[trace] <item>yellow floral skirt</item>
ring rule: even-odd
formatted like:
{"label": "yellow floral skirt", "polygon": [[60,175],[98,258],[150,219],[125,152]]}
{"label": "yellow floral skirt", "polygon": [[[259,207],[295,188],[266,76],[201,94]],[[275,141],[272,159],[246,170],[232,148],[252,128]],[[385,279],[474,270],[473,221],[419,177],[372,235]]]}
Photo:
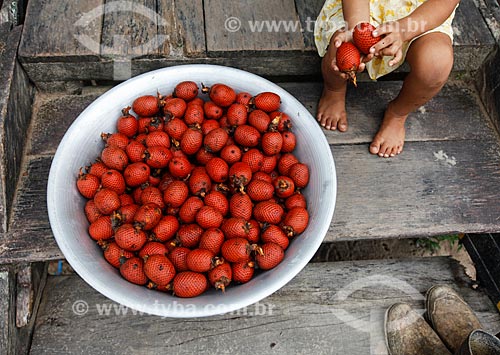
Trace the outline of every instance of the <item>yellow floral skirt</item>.
{"label": "yellow floral skirt", "polygon": [[[342,0],[326,0],[326,1],[316,21],[314,34],[316,46],[320,56],[323,57],[326,53],[331,38],[336,31],[346,26],[342,10]],[[370,0],[370,23],[376,27],[386,22],[395,21],[405,17],[411,13],[426,0]],[[412,41],[404,43],[403,48],[403,59],[398,64],[391,67],[388,63],[392,57],[375,58],[366,64],[367,70],[371,79],[376,79],[391,72],[403,63],[408,49]],[[455,10],[448,19],[441,25],[425,33],[436,32],[441,32],[447,34],[453,42],[453,35],[452,22],[455,14]]]}

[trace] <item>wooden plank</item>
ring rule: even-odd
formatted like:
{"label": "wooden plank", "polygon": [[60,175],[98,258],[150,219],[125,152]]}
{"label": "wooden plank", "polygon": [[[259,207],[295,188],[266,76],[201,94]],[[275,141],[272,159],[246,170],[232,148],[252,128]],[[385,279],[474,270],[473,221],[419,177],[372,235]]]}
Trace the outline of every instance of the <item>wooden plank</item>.
{"label": "wooden plank", "polygon": [[205,25],[205,21],[203,11],[203,0],[158,0],[158,14],[167,21],[168,25],[164,27],[158,27],[158,35],[168,35],[170,40],[165,42],[161,48],[159,54],[166,57],[169,52],[171,56],[185,57],[198,57],[205,56],[206,52]]}
{"label": "wooden plank", "polygon": [[15,285],[14,274],[10,268],[4,266],[0,268],[0,353],[9,355],[14,353],[15,343],[15,319],[13,310],[14,304],[14,296],[15,294],[14,289]]}
{"label": "wooden plank", "polygon": [[19,54],[23,61],[41,62],[39,61],[74,61],[77,66],[80,61],[98,60],[100,51],[99,45],[101,36],[103,7],[104,0],[73,1],[55,0],[35,0],[29,1],[23,35],[19,50]]}
{"label": "wooden plank", "polygon": [[[455,288],[471,306],[483,323],[487,331],[494,331],[500,324],[500,316],[484,294],[469,287],[470,281],[456,262],[447,258],[433,258],[408,260],[325,263],[311,263],[287,285],[273,295],[244,311],[206,318],[180,320],[135,314],[130,309],[122,308],[98,293],[76,276],[50,277],[38,318],[30,354],[103,354],[118,353],[123,354],[168,352],[177,354],[216,353],[260,354],[267,353],[290,354],[317,353],[368,354],[377,347],[380,354],[385,349],[382,335],[384,311],[393,303],[403,301],[410,303],[417,309],[423,309],[423,293],[434,284],[447,284]],[[72,311],[74,302],[87,303],[89,312],[77,317]],[[109,307],[109,315],[102,311],[103,307]],[[127,326],[122,325],[126,318]]]}
{"label": "wooden plank", "polygon": [[486,110],[497,130],[500,131],[500,71],[497,69],[500,63],[500,53],[498,47],[488,58],[484,63],[480,71],[477,76],[476,84]]}
{"label": "wooden plank", "polygon": [[[135,57],[139,57],[158,54],[158,49],[166,39],[164,35],[161,41],[158,35],[158,26],[166,26],[166,20],[161,18],[156,11],[156,0],[141,0],[132,2],[114,2],[106,3],[105,8],[104,18],[101,41],[101,53],[103,57],[121,57],[130,59]],[[168,56],[169,52],[163,53]]]}
{"label": "wooden plank", "polygon": [[316,48],[314,38],[314,28],[315,22],[325,2],[322,0],[295,0],[297,11],[304,29],[303,33],[304,37],[305,50],[316,51]]}
{"label": "wooden plank", "polygon": [[[208,55],[232,54],[240,56],[256,52],[276,51],[281,52],[286,56],[288,51],[304,50],[304,42],[302,34],[302,29],[293,0],[278,0],[274,1],[258,0],[250,2],[239,1],[229,2],[221,0],[209,0],[204,2],[207,44]],[[276,27],[266,27],[270,25]]]}

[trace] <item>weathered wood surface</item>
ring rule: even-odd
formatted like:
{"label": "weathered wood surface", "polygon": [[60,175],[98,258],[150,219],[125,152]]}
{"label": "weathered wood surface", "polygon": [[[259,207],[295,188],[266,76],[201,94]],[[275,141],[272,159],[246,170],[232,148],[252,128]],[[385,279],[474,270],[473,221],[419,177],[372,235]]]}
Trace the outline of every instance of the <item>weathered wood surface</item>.
{"label": "weathered wood surface", "polygon": [[[349,90],[348,109],[351,124],[349,133],[325,132],[330,143],[337,167],[338,195],[335,215],[325,241],[350,240],[427,236],[457,232],[494,232],[500,230],[500,206],[497,202],[497,188],[500,184],[500,146],[493,130],[489,127],[487,118],[482,114],[474,93],[459,85],[450,84],[420,112],[416,113],[408,122],[408,135],[404,153],[396,159],[385,160],[368,154],[368,145],[376,131],[386,102],[397,93],[400,84],[391,82],[365,83],[357,89]],[[36,113],[33,123],[27,168],[21,179],[11,225],[11,231],[1,244],[0,259],[4,263],[19,260],[50,260],[62,257],[50,230],[46,207],[46,186],[51,159],[63,134],[77,116],[99,93],[87,89],[85,95],[39,95],[35,103]],[[320,84],[304,83],[298,84],[288,83],[281,85],[296,96],[313,112],[320,90]]]}
{"label": "weathered wood surface", "polygon": [[[243,311],[208,318],[180,320],[136,314],[130,309],[117,305],[95,291],[77,276],[49,277],[48,283],[38,315],[30,354],[136,354],[155,354],[159,352],[182,354],[204,353],[251,354],[300,354],[312,352],[316,354],[386,354],[383,339],[383,313],[394,302],[407,302],[422,311],[425,290],[436,284],[448,284],[455,288],[471,306],[489,331],[497,331],[500,326],[500,317],[491,303],[481,291],[471,289],[469,279],[464,275],[462,267],[451,259],[440,257],[408,260],[323,263],[311,263],[287,285],[273,295]],[[88,312],[77,316],[73,311],[73,305],[77,302],[88,304]]]}
{"label": "weathered wood surface", "polygon": [[[313,23],[321,6],[323,1],[285,0],[267,2],[260,0],[249,2],[224,2],[213,0],[204,3],[200,0],[193,2],[185,0],[156,0],[159,17],[166,20],[167,26],[157,26],[158,37],[167,36],[168,40],[162,43],[156,56],[151,53],[141,58],[132,59],[132,75],[167,66],[190,63],[203,63],[218,64],[236,67],[263,75],[320,75],[319,59],[313,43]],[[20,50],[20,58],[32,81],[111,80],[116,79],[114,62],[107,56],[101,55],[99,45],[90,45],[91,50],[80,43],[75,36],[88,34],[91,43],[95,43],[102,31],[103,20],[101,16],[92,17],[87,28],[73,25],[86,11],[99,6],[99,0],[90,2],[60,5],[60,1],[32,0],[29,6],[25,32]],[[472,1],[466,1],[458,8],[455,23],[455,72],[474,71],[478,69],[488,53],[494,49],[494,40],[479,11]],[[280,31],[264,29],[251,33],[248,20],[290,20],[288,32],[281,27]],[[225,30],[224,22],[231,16],[239,18],[243,28],[235,33]],[[114,54],[127,55],[127,50],[123,45],[114,49]],[[153,36],[154,26],[149,26],[147,30],[148,37]],[[50,21],[54,18],[69,19],[66,21]],[[49,36],[49,40],[44,39],[52,32],[58,34]],[[409,71],[407,65],[399,71]],[[136,27],[131,32],[141,33]],[[141,0],[149,4],[152,0]],[[39,15],[36,9],[41,9]]]}
{"label": "weathered wood surface", "polygon": [[8,222],[7,217],[10,213],[12,203],[21,166],[21,162],[29,123],[31,118],[31,112],[33,91],[26,74],[16,60],[16,53],[22,30],[20,26],[10,29],[10,24],[6,23],[0,25],[0,75],[3,79],[0,85],[0,199],[0,232],[6,231]]}
{"label": "weathered wood surface", "polygon": [[[262,0],[229,2],[222,0],[209,0],[204,2],[208,56],[212,56],[218,53],[231,54],[242,56],[254,53],[260,54],[269,51],[283,51],[304,50],[304,43],[302,32],[302,27],[295,6],[294,0],[278,0],[272,1]],[[289,29],[283,27],[290,25]]]}
{"label": "weathered wood surface", "polygon": [[15,278],[14,274],[10,268],[3,266],[5,267],[0,267],[0,354],[12,354],[15,348],[15,338],[14,334],[15,328],[15,312],[13,312],[15,291],[14,292],[15,284]]}

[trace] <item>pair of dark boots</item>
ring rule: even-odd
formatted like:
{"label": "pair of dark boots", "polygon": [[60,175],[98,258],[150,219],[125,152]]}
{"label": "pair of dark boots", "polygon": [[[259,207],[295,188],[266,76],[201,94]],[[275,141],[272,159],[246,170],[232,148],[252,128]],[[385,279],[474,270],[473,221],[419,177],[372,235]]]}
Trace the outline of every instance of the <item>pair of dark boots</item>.
{"label": "pair of dark boots", "polygon": [[406,303],[397,303],[388,309],[385,320],[385,331],[388,349],[390,355],[478,355],[491,355],[500,354],[500,340],[494,336],[482,331],[480,322],[466,302],[452,289],[446,286],[434,286],[426,293],[426,311],[429,324],[415,311]]}

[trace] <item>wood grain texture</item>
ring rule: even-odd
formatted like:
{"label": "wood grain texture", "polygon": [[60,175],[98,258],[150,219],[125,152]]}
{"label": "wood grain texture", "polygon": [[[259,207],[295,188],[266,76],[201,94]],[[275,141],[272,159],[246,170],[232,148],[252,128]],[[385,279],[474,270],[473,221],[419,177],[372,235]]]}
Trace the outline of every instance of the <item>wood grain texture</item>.
{"label": "wood grain texture", "polygon": [[[24,61],[72,61],[76,66],[78,62],[99,59],[100,49],[100,41],[102,28],[103,0],[75,1],[53,0],[35,0],[29,1],[23,35],[19,51],[20,58]],[[87,45],[81,44],[83,40]]]}
{"label": "wood grain texture", "polygon": [[[304,49],[304,43],[302,33],[302,28],[293,0],[277,0],[273,1],[255,0],[250,2],[240,1],[229,2],[221,0],[209,0],[204,2],[205,17],[206,25],[207,50],[209,57],[221,53],[241,56],[257,52],[273,51],[284,52]],[[265,27],[272,22],[277,27],[271,28]],[[232,17],[233,23],[225,22]],[[284,26],[289,24],[292,26],[286,29]],[[269,21],[265,23],[261,21]]]}
{"label": "wood grain texture", "polygon": [[[305,353],[326,354],[374,354],[370,350],[379,349],[376,354],[383,354],[385,349],[382,341],[383,313],[392,304],[399,301],[409,302],[417,309],[423,309],[423,293],[434,284],[448,284],[455,288],[471,306],[489,331],[497,330],[500,325],[500,317],[493,306],[482,292],[470,288],[470,281],[456,262],[447,258],[438,257],[408,260],[319,263],[311,263],[287,285],[255,306],[250,306],[244,311],[206,318],[181,320],[142,315],[133,315],[131,310],[119,306],[98,293],[76,276],[50,277],[38,316],[30,354],[132,354],[136,353],[151,354],[162,352],[181,354],[206,353],[249,354],[301,354]],[[85,301],[89,306],[89,312],[82,316],[76,316],[72,310],[73,303],[79,300]],[[98,307],[109,306],[110,315],[99,314]],[[357,329],[352,327],[357,321],[360,325]],[[339,290],[346,293],[344,298]],[[339,310],[345,311],[346,317]]]}
{"label": "wood grain texture", "polygon": [[12,270],[8,267],[4,266],[0,266],[0,353],[3,354],[9,355],[14,353],[15,345],[15,313],[13,309],[14,308],[15,286],[15,276]]}
{"label": "wood grain texture", "polygon": [[295,0],[297,10],[300,20],[303,25],[304,33],[303,31],[305,51],[316,51],[316,48],[314,38],[314,30],[315,22],[325,2],[322,0]]}

